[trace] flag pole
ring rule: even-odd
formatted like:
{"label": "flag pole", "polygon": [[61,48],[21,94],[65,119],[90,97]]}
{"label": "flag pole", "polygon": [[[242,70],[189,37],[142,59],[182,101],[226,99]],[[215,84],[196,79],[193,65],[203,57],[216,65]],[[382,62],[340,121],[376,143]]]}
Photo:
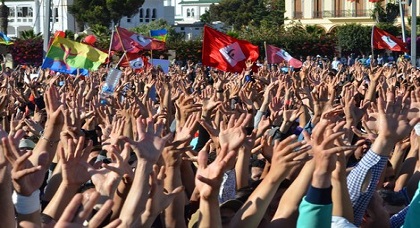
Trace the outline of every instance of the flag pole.
{"label": "flag pole", "polygon": [[264,45],[265,59],[268,65],[268,63],[267,49],[267,47],[266,40],[265,42],[264,40]]}
{"label": "flag pole", "polygon": [[126,51],[124,51],[124,52],[117,64],[115,68],[119,67],[118,66],[121,62],[124,57],[128,57],[126,55]]}
{"label": "flag pole", "polygon": [[[151,50],[151,64],[153,67],[153,45],[150,47],[152,47]],[[151,35],[151,30],[149,30],[149,37],[152,38]],[[153,39],[152,42],[153,44]]]}
{"label": "flag pole", "polygon": [[[116,28],[116,31],[121,43],[122,48],[124,52],[123,56],[121,57],[125,56],[128,62],[131,61],[128,59],[128,55],[127,57],[126,52],[127,52],[124,46],[124,44],[120,35],[119,32],[118,28]],[[120,60],[121,62],[122,57]],[[117,67],[119,64],[118,62]]]}
{"label": "flag pole", "polygon": [[111,50],[113,41],[113,37],[115,32],[115,27],[113,27],[111,35],[110,43],[108,52],[108,56],[109,60],[108,58],[107,71],[108,71],[111,60],[110,53],[111,55]]}
{"label": "flag pole", "polygon": [[375,25],[372,26],[371,39],[371,49],[372,55],[371,64],[372,66],[372,59],[376,58],[374,56],[374,44],[373,46],[374,31]]}
{"label": "flag pole", "polygon": [[411,18],[411,56],[411,62],[413,67],[417,67],[416,64],[416,59],[417,61],[416,54],[417,49],[416,45],[417,35],[416,36],[417,30],[417,19],[416,14],[417,4],[416,0],[413,0],[411,6],[411,15],[415,15]]}

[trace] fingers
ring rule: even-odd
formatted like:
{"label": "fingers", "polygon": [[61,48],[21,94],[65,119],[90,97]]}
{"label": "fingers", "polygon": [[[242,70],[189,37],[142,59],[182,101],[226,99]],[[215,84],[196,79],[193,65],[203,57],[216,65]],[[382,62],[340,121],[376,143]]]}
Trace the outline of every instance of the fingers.
{"label": "fingers", "polygon": [[59,220],[59,222],[72,222],[76,214],[83,199],[83,195],[81,193],[77,193],[73,198],[65,209],[62,215]]}
{"label": "fingers", "polygon": [[[102,223],[108,216],[111,211],[114,204],[114,202],[113,201],[109,199],[104,203],[100,209],[89,221],[89,228],[93,228],[100,227],[100,226]],[[108,227],[112,224],[110,223],[107,227]]]}

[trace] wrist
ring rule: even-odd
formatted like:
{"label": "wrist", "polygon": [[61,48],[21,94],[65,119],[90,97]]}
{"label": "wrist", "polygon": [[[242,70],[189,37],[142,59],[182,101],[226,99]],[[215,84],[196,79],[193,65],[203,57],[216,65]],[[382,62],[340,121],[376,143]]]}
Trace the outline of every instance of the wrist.
{"label": "wrist", "polygon": [[311,183],[313,187],[318,188],[329,188],[331,185],[331,173],[327,171],[320,171],[315,170],[313,174],[312,182]]}

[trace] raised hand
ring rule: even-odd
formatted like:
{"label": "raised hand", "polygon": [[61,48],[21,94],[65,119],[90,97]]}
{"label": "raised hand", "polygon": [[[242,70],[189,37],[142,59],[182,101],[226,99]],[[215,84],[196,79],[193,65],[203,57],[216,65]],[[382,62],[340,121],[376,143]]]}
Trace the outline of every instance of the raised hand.
{"label": "raised hand", "polygon": [[[56,224],[56,227],[70,228],[85,227],[85,222],[91,214],[92,210],[100,196],[99,193],[96,192],[91,194],[89,199],[83,202],[83,195],[80,193],[74,196],[70,203],[66,208],[64,212]],[[100,227],[102,223],[107,217],[111,211],[113,204],[113,200],[107,200],[102,206],[100,210],[91,218],[89,220],[87,227],[92,228]],[[106,228],[116,228],[121,224],[121,220],[117,219],[107,225]]]}
{"label": "raised hand", "polygon": [[252,115],[247,114],[243,114],[237,119],[233,114],[230,118],[228,124],[224,124],[224,122],[222,122],[221,129],[219,134],[219,138],[220,146],[222,147],[227,144],[227,150],[229,151],[236,150],[241,146],[244,141],[246,137],[246,132],[245,127],[248,123]]}
{"label": "raised hand", "polygon": [[70,185],[81,185],[87,181],[92,177],[87,170],[92,167],[87,162],[89,154],[92,148],[92,141],[89,141],[87,146],[88,147],[84,148],[85,138],[82,136],[75,138],[69,137],[69,134],[63,132],[61,136],[63,144],[63,148],[59,152],[60,157],[62,164],[62,169],[63,183]]}
{"label": "raised hand", "polygon": [[207,165],[208,159],[207,148],[204,148],[199,152],[197,160],[198,164],[198,168],[195,179],[196,187],[200,194],[200,197],[207,199],[217,197],[222,181],[223,177],[223,173],[227,171],[228,167],[232,167],[236,157],[237,153],[234,151],[228,151],[227,145],[223,147],[222,146],[221,150],[214,161],[209,165]]}
{"label": "raised hand", "polygon": [[161,136],[164,126],[163,121],[159,121],[154,125],[152,118],[143,119],[140,117],[136,119],[138,139],[134,140],[126,137],[122,137],[122,139],[129,143],[131,147],[136,154],[139,160],[143,160],[149,162],[153,164],[157,162],[166,143],[172,135],[168,134],[162,137]]}
{"label": "raised hand", "polygon": [[4,137],[4,133],[1,140],[1,144],[2,150],[5,156],[12,166],[12,172],[11,170],[13,185],[16,192],[22,195],[29,196],[37,189],[42,185],[44,178],[44,174],[43,170],[46,170],[49,158],[48,153],[44,152],[40,153],[38,157],[37,156],[38,165],[34,165],[28,158],[32,155],[31,151],[27,152],[24,150],[22,151],[18,148],[19,142],[23,137],[24,133],[21,129],[15,135],[11,135],[8,137]]}
{"label": "raised hand", "polygon": [[[165,170],[165,166],[159,167],[154,164],[153,171],[150,176],[151,187],[148,200],[147,201],[145,211],[142,215],[142,221],[150,220],[148,222],[153,222],[156,217],[166,208],[172,203],[176,196],[180,194],[183,190],[182,186],[178,187],[171,192],[167,193],[164,188]],[[145,228],[151,225],[147,226],[143,224]]]}

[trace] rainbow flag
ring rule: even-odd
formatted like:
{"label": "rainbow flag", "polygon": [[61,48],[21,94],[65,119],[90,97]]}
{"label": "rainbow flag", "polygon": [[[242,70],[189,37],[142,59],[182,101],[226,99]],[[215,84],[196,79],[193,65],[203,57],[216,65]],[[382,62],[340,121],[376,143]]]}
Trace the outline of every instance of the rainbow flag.
{"label": "rainbow flag", "polygon": [[166,42],[167,34],[168,36],[168,31],[165,29],[162,29],[158,30],[150,30],[150,35],[151,37],[161,41]]}
{"label": "rainbow flag", "polygon": [[56,66],[59,68],[64,68],[69,71],[75,68],[81,69],[92,70],[97,70],[100,65],[105,62],[108,57],[108,54],[101,51],[88,45],[76,42],[57,36],[53,41],[47,54],[44,60],[43,68],[51,68],[48,66]]}
{"label": "rainbow flag", "polygon": [[5,34],[0,32],[0,44],[10,45],[13,44],[13,43],[10,38],[5,35]]}

